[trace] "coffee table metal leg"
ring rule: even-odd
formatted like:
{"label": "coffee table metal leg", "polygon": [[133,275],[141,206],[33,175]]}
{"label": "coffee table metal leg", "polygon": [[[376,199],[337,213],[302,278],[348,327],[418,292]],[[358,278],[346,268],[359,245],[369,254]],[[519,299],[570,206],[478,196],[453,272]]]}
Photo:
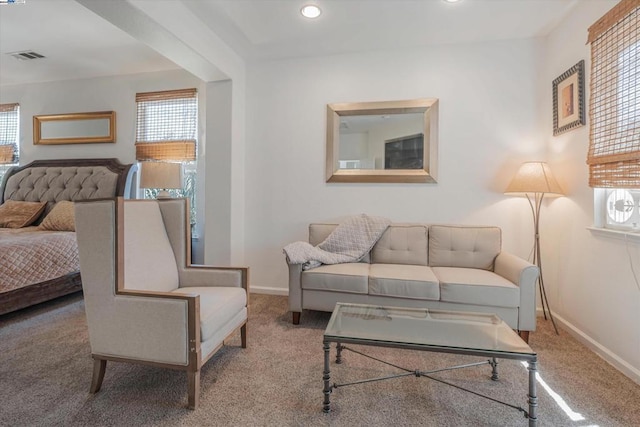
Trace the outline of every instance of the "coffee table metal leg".
{"label": "coffee table metal leg", "polygon": [[324,386],[323,390],[324,396],[323,407],[323,411],[326,413],[330,412],[330,395],[331,391],[330,380],[330,343],[326,341],[323,342],[324,356],[324,369],[323,376]]}
{"label": "coffee table metal leg", "polygon": [[498,371],[497,369],[498,363],[495,357],[490,360],[489,359],[489,363],[492,367],[492,373],[491,380],[496,381],[498,381],[499,377],[498,376]]}
{"label": "coffee table metal leg", "polygon": [[341,356],[343,347],[341,343],[339,341],[336,346],[337,351],[336,360],[336,364],[340,364],[342,363],[342,359]]}
{"label": "coffee table metal leg", "polygon": [[532,361],[528,362],[529,378],[529,392],[528,396],[529,410],[529,426],[533,427],[537,426],[537,412],[538,400],[536,392],[536,382],[537,362],[537,358]]}

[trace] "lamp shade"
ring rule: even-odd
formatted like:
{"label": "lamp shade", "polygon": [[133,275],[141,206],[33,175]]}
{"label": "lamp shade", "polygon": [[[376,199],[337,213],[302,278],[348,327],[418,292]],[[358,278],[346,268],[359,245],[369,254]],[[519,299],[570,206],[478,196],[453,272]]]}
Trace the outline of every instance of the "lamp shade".
{"label": "lamp shade", "polygon": [[522,164],[518,171],[506,189],[504,194],[521,193],[540,193],[554,195],[564,195],[563,191],[553,175],[549,166],[543,162],[527,162]]}
{"label": "lamp shade", "polygon": [[182,163],[156,162],[141,162],[141,173],[140,188],[160,189],[181,189],[183,186],[182,171]]}

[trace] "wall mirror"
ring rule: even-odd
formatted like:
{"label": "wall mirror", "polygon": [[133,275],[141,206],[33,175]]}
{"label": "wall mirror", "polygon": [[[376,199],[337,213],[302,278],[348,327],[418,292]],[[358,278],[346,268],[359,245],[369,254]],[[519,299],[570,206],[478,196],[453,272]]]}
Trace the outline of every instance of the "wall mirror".
{"label": "wall mirror", "polygon": [[95,112],[62,114],[33,116],[33,130],[34,144],[62,144],[85,143],[114,143],[116,139],[115,134],[116,126],[114,110],[105,112]]}
{"label": "wall mirror", "polygon": [[327,117],[326,178],[327,182],[421,183],[435,183],[437,178],[438,112],[438,99],[417,99],[416,100],[375,102],[327,104]]}

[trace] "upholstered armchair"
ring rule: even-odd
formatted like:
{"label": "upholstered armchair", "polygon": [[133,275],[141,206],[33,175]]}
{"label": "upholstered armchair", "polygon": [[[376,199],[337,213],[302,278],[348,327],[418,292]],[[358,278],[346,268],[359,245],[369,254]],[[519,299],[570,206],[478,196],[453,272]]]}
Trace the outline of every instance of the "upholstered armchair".
{"label": "upholstered armchair", "polygon": [[190,233],[188,202],[184,199],[146,200],[125,200],[118,198],[76,204],[75,218],[86,313],[92,356],[94,360],[93,375],[90,392],[99,392],[104,377],[107,361],[138,363],[186,371],[188,378],[188,407],[194,409],[198,406],[200,382],[200,368],[221,347],[228,336],[240,329],[242,347],[246,349],[248,301],[248,268],[190,266]]}

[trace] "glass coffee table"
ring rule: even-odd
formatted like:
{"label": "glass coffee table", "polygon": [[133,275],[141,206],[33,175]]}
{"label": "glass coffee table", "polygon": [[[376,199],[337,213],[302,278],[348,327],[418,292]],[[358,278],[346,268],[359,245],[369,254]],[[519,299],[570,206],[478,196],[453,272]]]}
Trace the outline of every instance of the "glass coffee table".
{"label": "glass coffee table", "polygon": [[[333,389],[346,386],[406,376],[426,377],[455,387],[521,411],[529,421],[529,426],[537,426],[537,404],[536,385],[537,355],[510,327],[495,314],[457,312],[414,308],[383,307],[370,305],[337,303],[324,334],[323,344],[324,354],[323,391],[324,395],[323,408],[324,412],[330,412],[330,395]],[[369,357],[365,354],[343,344],[389,347],[436,352],[489,357],[490,360],[429,371],[407,369],[374,358],[373,359],[400,369],[403,373],[342,384],[330,383],[330,344],[333,342],[337,343],[336,363],[341,363],[342,351],[347,350]],[[491,380],[498,380],[497,359],[514,359],[528,362],[529,383],[528,398],[528,411],[523,408],[500,401],[431,376],[432,373],[481,365],[490,365],[492,369]]]}

